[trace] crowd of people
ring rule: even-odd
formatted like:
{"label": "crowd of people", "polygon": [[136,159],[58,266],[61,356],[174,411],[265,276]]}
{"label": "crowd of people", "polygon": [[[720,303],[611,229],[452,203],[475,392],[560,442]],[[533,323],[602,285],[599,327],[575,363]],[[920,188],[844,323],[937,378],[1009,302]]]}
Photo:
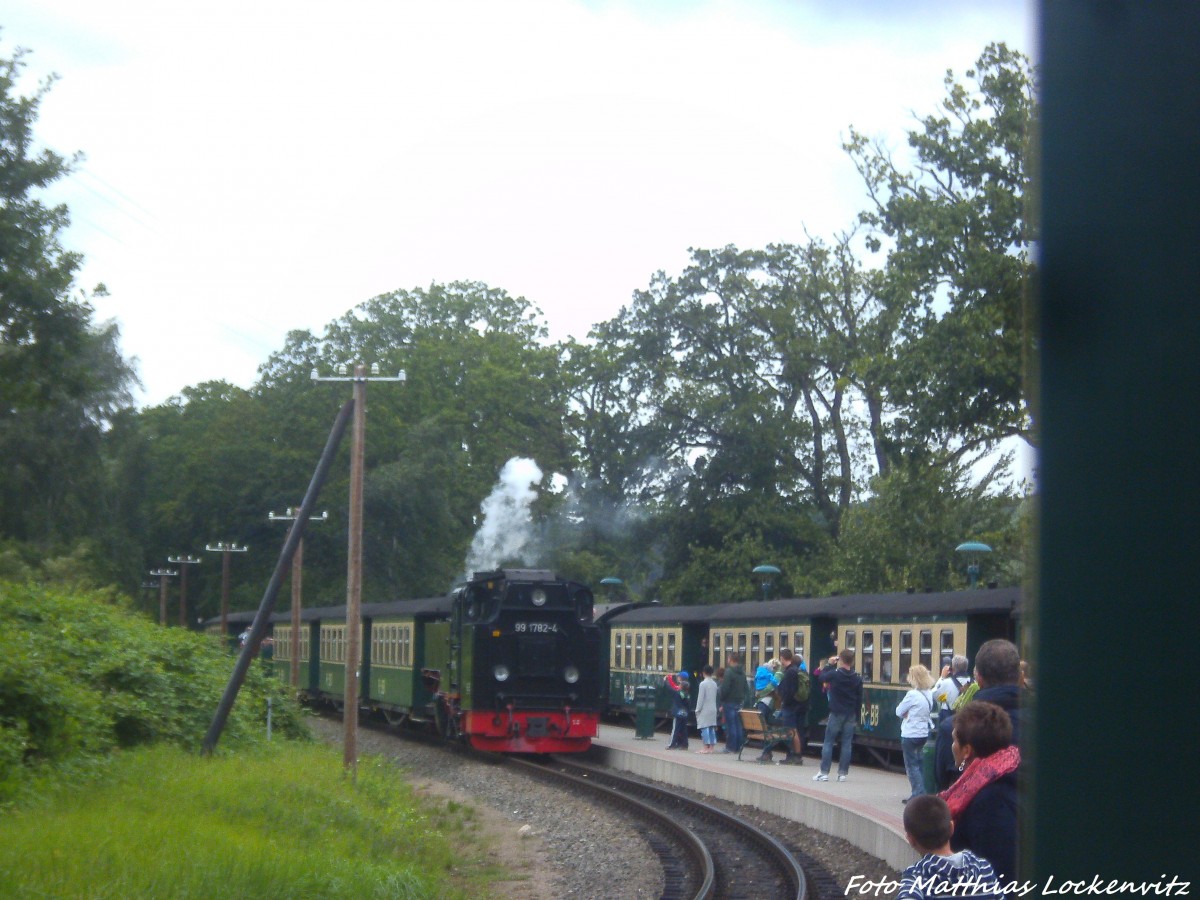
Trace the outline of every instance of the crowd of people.
{"label": "crowd of people", "polygon": [[[1033,691],[1028,671],[1012,642],[998,638],[980,645],[972,673],[966,656],[956,655],[945,661],[937,680],[925,665],[912,665],[907,674],[908,690],[894,711],[901,721],[901,744],[910,793],[905,797],[904,826],[909,843],[923,857],[904,872],[899,900],[937,896],[957,884],[985,885],[974,897],[1003,896],[1003,885],[1016,877],[1018,804],[1019,742],[1023,720],[1023,696]],[[855,651],[845,648],[810,673],[802,656],[785,648],[748,677],[738,653],[727,654],[723,671],[704,666],[694,711],[705,753],[716,753],[718,728],[724,725],[725,753],[740,753],[747,738],[739,714],[753,700],[765,726],[792,730],[781,764],[803,765],[809,690],[823,690],[830,708],[815,782],[830,781],[835,747],[839,747],[836,780],[843,783],[849,777],[854,735],[863,706],[863,679],[854,669]],[[690,685],[687,671],[665,679],[671,696],[674,727],[669,749],[686,749]],[[933,741],[933,783],[928,783],[923,760],[927,743]],[[759,762],[772,763],[771,746],[765,742]]]}

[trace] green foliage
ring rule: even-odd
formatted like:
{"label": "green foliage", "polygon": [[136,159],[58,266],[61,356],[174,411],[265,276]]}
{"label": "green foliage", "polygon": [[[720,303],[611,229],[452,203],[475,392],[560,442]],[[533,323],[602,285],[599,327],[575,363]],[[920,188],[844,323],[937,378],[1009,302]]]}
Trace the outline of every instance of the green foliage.
{"label": "green foliage", "polygon": [[743,499],[720,502],[692,512],[686,506],[667,516],[669,540],[664,559],[668,572],[658,587],[659,597],[669,603],[722,603],[761,599],[762,586],[751,570],[762,564],[776,565],[783,572],[770,588],[770,597],[791,596],[814,589],[813,566],[828,542],[828,536],[811,516],[784,503]]}
{"label": "green foliage", "polygon": [[488,868],[480,845],[462,826],[469,815],[414,793],[392,764],[363,757],[356,781],[343,777],[339,755],[322,746],[277,741],[254,751],[208,760],[163,747],[122,754],[100,778],[63,783],[28,809],[10,811],[0,822],[0,869],[5,872],[4,896],[46,896],[214,898],[272,897],[383,898],[451,898],[487,893],[490,879],[508,875]]}
{"label": "green foliage", "polygon": [[914,445],[964,453],[1014,435],[1033,439],[1027,385],[1034,345],[1031,304],[1033,230],[1026,205],[1030,190],[1032,151],[1037,118],[1034,74],[1029,59],[1001,44],[991,44],[966,76],[974,85],[964,85],[947,71],[946,96],[938,112],[921,120],[921,128],[910,133],[909,142],[915,156],[911,170],[895,162],[883,145],[854,132],[846,147],[862,174],[874,207],[861,220],[876,230],[874,245],[889,244],[886,276],[889,293],[906,303],[894,364],[887,374],[888,398],[905,413],[895,427],[898,436]]}
{"label": "green foliage", "polygon": [[[206,636],[179,629],[164,629],[133,613],[108,592],[77,593],[29,584],[0,583],[0,617],[7,625],[0,635],[0,770],[0,790],[11,794],[21,783],[41,771],[86,766],[108,751],[150,743],[167,743],[198,749],[232,670],[232,660]],[[222,737],[222,747],[239,747],[262,740],[266,696],[274,697],[273,726],[282,734],[305,734],[299,711],[279,683],[257,666],[249,674]]]}
{"label": "green foliage", "polygon": [[[632,455],[641,468],[637,476],[624,476],[619,463],[606,461],[596,469],[620,472],[629,492],[640,499],[708,501],[737,497],[781,498],[794,508],[816,509],[833,536],[853,496],[857,475],[877,436],[851,413],[855,399],[881,415],[878,386],[871,381],[872,363],[887,346],[893,319],[870,278],[852,258],[848,236],[831,247],[815,239],[805,246],[777,245],[763,251],[693,250],[693,264],[674,280],[660,273],[619,317],[595,332],[601,349],[578,355],[597,387],[573,391],[593,401],[584,421],[595,433],[601,424],[625,429],[621,439],[593,440],[604,453]],[[623,390],[630,395],[620,406],[605,405],[616,414],[606,420],[597,400]]]}
{"label": "green foliage", "polygon": [[1002,463],[978,484],[971,484],[968,470],[948,458],[937,465],[908,463],[873,481],[874,493],[870,500],[851,509],[846,518],[843,534],[830,561],[831,587],[846,592],[881,592],[930,587],[939,591],[966,587],[966,560],[953,549],[967,539],[985,542],[994,549],[985,563],[984,579],[1019,583],[1023,553],[1017,533],[1019,527],[1018,504],[1013,498],[988,494],[989,484],[1003,473]]}
{"label": "green foliage", "polygon": [[0,536],[28,543],[49,556],[87,535],[112,558],[124,558],[123,534],[112,523],[116,503],[105,454],[105,430],[114,417],[131,402],[129,391],[136,380],[132,367],[119,353],[119,331],[115,323],[94,323],[90,295],[73,284],[82,259],[62,246],[61,237],[70,220],[65,205],[46,205],[41,195],[69,173],[80,157],[67,159],[48,149],[38,150],[34,129],[42,101],[54,79],[45,79],[31,98],[16,93],[26,54],[20,50],[0,61],[0,459]]}
{"label": "green foliage", "polygon": [[[377,599],[442,593],[460,575],[480,507],[504,463],[513,456],[533,457],[545,471],[566,471],[571,465],[557,350],[539,343],[546,337],[539,313],[524,300],[478,283],[461,282],[376,296],[329,325],[321,337],[297,330],[260,370],[258,384],[248,392],[219,381],[190,388],[163,405],[144,411],[125,436],[128,450],[140,459],[143,521],[154,525],[146,539],[147,558],[159,559],[216,539],[239,541],[253,548],[233,566],[233,608],[252,608],[260,598],[284,539],[284,527],[267,522],[267,511],[299,506],[339,408],[349,396],[349,383],[312,383],[311,371],[334,376],[348,360],[362,359],[388,376],[405,369],[407,382],[369,385],[365,457],[364,594]],[[331,519],[305,531],[304,590],[306,602],[331,603],[344,593],[349,443],[346,438],[319,503]],[[192,570],[195,615],[215,616],[219,600],[219,557]]]}

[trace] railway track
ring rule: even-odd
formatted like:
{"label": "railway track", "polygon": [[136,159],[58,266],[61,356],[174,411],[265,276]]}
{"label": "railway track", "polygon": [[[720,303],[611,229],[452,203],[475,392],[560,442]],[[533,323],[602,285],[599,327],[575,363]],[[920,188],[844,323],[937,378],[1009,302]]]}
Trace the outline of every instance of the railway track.
{"label": "railway track", "polygon": [[770,898],[795,898],[799,900],[833,900],[843,895],[838,883],[822,863],[795,845],[790,846],[764,831],[697,798],[691,798],[670,789],[570,757],[515,757],[479,752],[422,732],[364,722],[362,727],[402,740],[438,746],[451,753],[461,754],[519,771],[528,777],[562,787],[576,795],[585,794],[622,811],[629,823],[638,831],[660,861],[664,878],[663,900]]}
{"label": "railway track", "polygon": [[508,759],[505,764],[526,771],[533,777],[554,780],[577,792],[588,792],[610,804],[616,804],[642,825],[644,836],[662,863],[665,879],[663,898],[670,900],[690,900],[694,898],[792,898],[810,900],[804,869],[787,848],[763,831],[698,800],[687,798],[661,787],[626,777],[609,770],[558,757],[547,760]]}

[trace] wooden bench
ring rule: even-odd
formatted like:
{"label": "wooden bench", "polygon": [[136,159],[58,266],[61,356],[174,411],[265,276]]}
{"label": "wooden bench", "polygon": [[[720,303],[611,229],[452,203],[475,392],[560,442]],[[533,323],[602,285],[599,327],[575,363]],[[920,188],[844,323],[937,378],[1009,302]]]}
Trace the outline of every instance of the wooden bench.
{"label": "wooden bench", "polygon": [[794,728],[770,724],[763,713],[758,708],[740,710],[739,715],[742,726],[746,734],[746,739],[738,753],[739,762],[742,757],[742,752],[750,740],[761,742],[763,754],[778,745],[782,745],[787,753],[791,754],[792,740],[795,732]]}

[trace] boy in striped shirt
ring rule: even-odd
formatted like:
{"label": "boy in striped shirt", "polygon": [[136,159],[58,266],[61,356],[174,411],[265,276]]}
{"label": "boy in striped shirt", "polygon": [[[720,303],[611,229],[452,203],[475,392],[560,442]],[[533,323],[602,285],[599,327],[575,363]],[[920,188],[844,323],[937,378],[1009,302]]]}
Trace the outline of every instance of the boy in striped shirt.
{"label": "boy in striped shirt", "polygon": [[919,795],[909,800],[905,808],[903,821],[908,842],[918,852],[923,854],[922,858],[904,871],[897,900],[925,900],[929,898],[963,897],[974,898],[1003,898],[992,864],[968,850],[953,852],[949,846],[953,827],[950,811],[945,801],[935,795]]}

